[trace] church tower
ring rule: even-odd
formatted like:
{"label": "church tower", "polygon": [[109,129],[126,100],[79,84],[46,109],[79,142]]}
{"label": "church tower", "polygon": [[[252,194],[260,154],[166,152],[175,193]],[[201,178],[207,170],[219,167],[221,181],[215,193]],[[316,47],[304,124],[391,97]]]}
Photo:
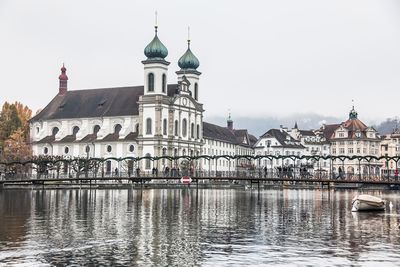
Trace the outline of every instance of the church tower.
{"label": "church tower", "polygon": [[191,93],[192,97],[197,101],[199,101],[199,80],[201,73],[196,69],[199,67],[200,63],[196,56],[192,52],[190,46],[190,37],[187,41],[188,43],[188,47],[186,51],[182,57],[178,60],[178,65],[181,69],[176,72],[179,81],[186,79],[188,80],[190,84],[188,89]]}
{"label": "church tower", "polygon": [[167,95],[167,82],[168,66],[170,63],[165,60],[168,54],[168,50],[163,44],[158,37],[158,27],[156,24],[155,29],[155,35],[153,39],[144,49],[144,53],[147,59],[141,62],[144,64],[144,95],[160,94]]}

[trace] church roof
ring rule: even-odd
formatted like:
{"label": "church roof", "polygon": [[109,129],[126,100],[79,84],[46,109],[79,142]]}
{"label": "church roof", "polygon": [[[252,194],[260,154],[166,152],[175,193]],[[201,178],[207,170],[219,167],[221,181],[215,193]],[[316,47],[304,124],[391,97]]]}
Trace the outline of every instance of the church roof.
{"label": "church roof", "polygon": [[[122,87],[97,89],[75,90],[71,90],[62,95],[58,94],[52,100],[42,111],[31,119],[31,122],[42,120],[62,119],[85,118],[121,116],[127,116],[138,115],[138,101],[140,96],[143,95],[144,90],[144,86],[136,86],[132,87]],[[173,96],[176,92],[178,88],[178,84],[170,84],[167,89],[168,91],[168,96]]]}

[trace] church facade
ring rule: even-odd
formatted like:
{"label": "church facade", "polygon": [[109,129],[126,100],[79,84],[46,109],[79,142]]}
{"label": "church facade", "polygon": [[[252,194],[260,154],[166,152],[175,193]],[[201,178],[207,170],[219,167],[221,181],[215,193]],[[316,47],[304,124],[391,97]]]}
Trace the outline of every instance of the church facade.
{"label": "church facade", "polygon": [[[154,38],[146,47],[144,51],[146,59],[142,61],[144,68],[144,86],[124,87],[81,90],[69,90],[66,69],[63,65],[59,79],[59,92],[43,110],[31,119],[30,124],[32,149],[34,155],[62,156],[67,158],[82,157],[114,158],[154,156],[198,156],[211,151],[203,148],[205,144],[221,144],[220,140],[212,140],[216,137],[212,134],[204,136],[204,133],[213,133],[218,126],[203,122],[203,105],[200,101],[200,79],[201,73],[197,70],[200,64],[190,47],[190,40],[188,40],[188,48],[178,62],[180,70],[176,72],[177,83],[168,83],[168,69],[170,62],[166,61],[168,50],[159,39],[156,25]],[[127,166],[131,169],[136,168],[148,171],[155,168],[161,171],[167,167],[171,168],[180,163],[166,160],[153,161],[149,160],[142,160],[135,166]],[[242,145],[246,149],[246,153],[252,153],[251,145],[238,143],[230,136],[222,139],[229,140],[234,152]],[[115,161],[106,161],[106,172],[110,172],[117,167]],[[204,162],[197,160],[192,168],[203,169]],[[228,165],[224,163],[219,170],[229,170]],[[222,127],[233,134],[234,130],[227,127]]]}

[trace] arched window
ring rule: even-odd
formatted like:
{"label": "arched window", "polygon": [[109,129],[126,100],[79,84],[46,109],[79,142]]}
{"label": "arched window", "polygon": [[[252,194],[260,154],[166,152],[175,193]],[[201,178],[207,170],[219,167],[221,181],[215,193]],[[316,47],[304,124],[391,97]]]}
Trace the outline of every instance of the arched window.
{"label": "arched window", "polygon": [[46,156],[47,155],[49,151],[47,147],[44,147],[43,152]]}
{"label": "arched window", "polygon": [[109,145],[107,147],[107,151],[109,154],[112,150],[112,147],[113,146]]}
{"label": "arched window", "polygon": [[54,127],[52,130],[52,136],[54,136],[59,132],[59,128],[58,127]]}
{"label": "arched window", "polygon": [[167,135],[167,119],[164,119],[163,122],[163,135]]}
{"label": "arched window", "polygon": [[187,133],[187,122],[186,117],[184,120],[183,118],[182,125],[182,136],[185,137],[186,137]]}
{"label": "arched window", "polygon": [[194,123],[191,123],[191,134],[190,132],[191,138],[194,138]]}
{"label": "arched window", "polygon": [[119,124],[116,124],[114,128],[114,132],[115,134],[119,134],[122,128],[123,127]]}
{"label": "arched window", "polygon": [[[151,162],[150,158],[146,158],[145,163],[145,169],[149,170],[151,167]],[[150,157],[152,156],[148,153],[144,156],[146,157]]]}
{"label": "arched window", "polygon": [[197,102],[198,99],[198,85],[199,84],[195,83],[194,90],[194,97]]}
{"label": "arched window", "polygon": [[153,92],[154,90],[154,75],[153,73],[149,73],[148,76],[148,90],[149,92]]}
{"label": "arched window", "polygon": [[178,136],[179,129],[178,128],[179,124],[178,126],[178,120],[175,120],[175,126],[174,133],[175,131],[175,136]]}
{"label": "arched window", "polygon": [[130,145],[129,148],[129,152],[132,152],[130,153],[134,152],[134,145]]}
{"label": "arched window", "polygon": [[135,132],[138,133],[139,133],[139,126],[138,122],[135,126]]}
{"label": "arched window", "polygon": [[146,134],[152,134],[152,122],[151,118],[147,118],[146,121]]}
{"label": "arched window", "polygon": [[69,153],[69,147],[65,147],[64,149],[64,153],[67,154]]}
{"label": "arched window", "polygon": [[80,129],[78,126],[74,126],[72,131],[72,135],[76,137],[76,136]]}
{"label": "arched window", "polygon": [[99,125],[95,125],[93,129],[93,135],[94,133],[97,137],[97,133],[100,131],[100,126]]}
{"label": "arched window", "polygon": [[90,152],[90,147],[88,144],[85,148],[85,152],[88,153]]}
{"label": "arched window", "polygon": [[162,92],[164,93],[166,92],[167,82],[166,76],[164,73],[162,76]]}
{"label": "arched window", "polygon": [[200,128],[199,124],[197,124],[196,129],[196,138],[199,139],[200,137]]}

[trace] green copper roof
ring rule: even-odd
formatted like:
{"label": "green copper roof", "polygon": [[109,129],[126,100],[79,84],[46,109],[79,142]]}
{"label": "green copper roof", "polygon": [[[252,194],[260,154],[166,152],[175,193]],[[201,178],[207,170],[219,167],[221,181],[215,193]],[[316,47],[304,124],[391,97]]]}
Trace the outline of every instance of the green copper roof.
{"label": "green copper roof", "polygon": [[349,119],[357,119],[358,114],[354,108],[354,106],[353,106],[351,111],[349,113]]}
{"label": "green copper roof", "polygon": [[188,48],[184,55],[180,58],[178,62],[178,66],[182,69],[188,70],[186,69],[192,69],[196,70],[199,67],[200,63],[196,56],[194,55],[190,49],[190,40],[188,40]]}
{"label": "green copper roof", "polygon": [[152,41],[145,47],[144,52],[144,53],[148,59],[163,59],[168,55],[168,51],[166,47],[165,47],[159,39],[157,35],[157,25],[155,28],[155,35]]}

